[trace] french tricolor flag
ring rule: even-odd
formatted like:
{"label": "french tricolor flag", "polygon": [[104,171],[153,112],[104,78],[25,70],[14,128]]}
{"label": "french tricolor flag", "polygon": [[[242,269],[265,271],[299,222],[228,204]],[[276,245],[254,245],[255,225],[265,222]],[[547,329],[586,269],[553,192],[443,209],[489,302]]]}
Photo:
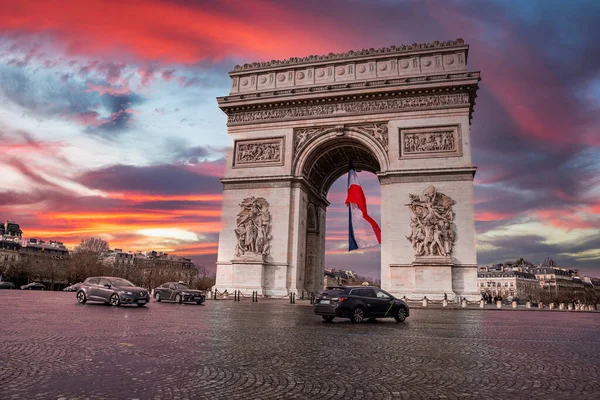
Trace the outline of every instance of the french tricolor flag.
{"label": "french tricolor flag", "polygon": [[365,195],[359,182],[358,177],[351,163],[348,175],[348,191],[345,203],[349,208],[349,251],[376,245],[381,243],[381,230],[377,223],[368,215]]}

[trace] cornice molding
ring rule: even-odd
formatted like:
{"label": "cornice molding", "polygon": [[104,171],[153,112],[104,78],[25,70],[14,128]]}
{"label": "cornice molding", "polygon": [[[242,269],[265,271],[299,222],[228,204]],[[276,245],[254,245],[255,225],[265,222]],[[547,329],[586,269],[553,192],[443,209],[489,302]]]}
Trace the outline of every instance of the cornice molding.
{"label": "cornice molding", "polygon": [[425,50],[437,50],[465,46],[463,39],[459,38],[455,40],[442,42],[438,41],[427,43],[394,46],[375,49],[374,48],[338,53],[330,53],[326,55],[312,55],[305,57],[297,57],[281,60],[273,60],[265,62],[256,62],[237,65],[234,68],[233,73],[241,71],[251,71],[282,66],[300,65],[309,63],[345,60],[366,56],[381,55],[387,55]]}

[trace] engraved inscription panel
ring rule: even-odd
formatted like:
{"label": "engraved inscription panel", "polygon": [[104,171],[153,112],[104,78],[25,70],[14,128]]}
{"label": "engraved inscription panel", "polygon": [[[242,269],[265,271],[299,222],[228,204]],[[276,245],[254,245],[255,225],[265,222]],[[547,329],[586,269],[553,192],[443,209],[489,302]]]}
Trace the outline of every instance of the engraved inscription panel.
{"label": "engraved inscription panel", "polygon": [[461,136],[459,126],[449,126],[405,129],[400,129],[400,139],[401,147],[400,158],[416,158],[445,157],[462,156]]}
{"label": "engraved inscription panel", "polygon": [[255,140],[243,140],[235,141],[234,154],[234,167],[253,167],[279,165],[283,165],[284,143],[284,137]]}

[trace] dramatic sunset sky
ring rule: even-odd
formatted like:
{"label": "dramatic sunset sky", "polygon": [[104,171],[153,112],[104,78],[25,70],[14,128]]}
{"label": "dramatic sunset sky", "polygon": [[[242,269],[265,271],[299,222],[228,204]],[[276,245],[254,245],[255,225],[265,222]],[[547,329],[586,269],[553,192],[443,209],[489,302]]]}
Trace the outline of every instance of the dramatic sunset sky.
{"label": "dramatic sunset sky", "polygon": [[[463,38],[470,45],[469,70],[483,72],[471,131],[474,164],[478,167],[475,183],[478,258],[480,265],[523,257],[536,263],[550,255],[563,267],[579,268],[583,274],[600,275],[600,1],[303,1],[63,0],[0,0],[0,218],[18,221],[26,237],[60,240],[71,247],[87,236],[102,236],[112,246],[129,250],[160,250],[186,255],[214,270],[220,224],[221,190],[225,148],[232,145],[226,132],[226,116],[218,109],[215,97],[227,94],[231,83],[227,74],[235,64],[358,49]],[[327,236],[327,267],[347,267],[378,278],[379,248],[348,254],[344,199],[345,181],[342,177],[331,189]],[[360,173],[373,216],[379,221],[379,185],[374,175]]]}

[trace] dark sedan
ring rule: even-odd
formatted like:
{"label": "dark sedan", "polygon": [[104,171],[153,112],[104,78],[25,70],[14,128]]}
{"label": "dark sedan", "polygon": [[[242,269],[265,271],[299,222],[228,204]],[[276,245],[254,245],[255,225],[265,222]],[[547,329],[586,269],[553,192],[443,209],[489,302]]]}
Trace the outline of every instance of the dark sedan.
{"label": "dark sedan", "polygon": [[154,289],[154,297],[157,302],[165,300],[168,301],[173,301],[177,303],[190,302],[194,302],[201,305],[205,300],[205,294],[201,291],[192,289],[187,285],[181,282],[167,282]]}
{"label": "dark sedan", "polygon": [[22,285],[20,288],[20,289],[25,290],[42,290],[42,291],[46,289],[45,284],[33,282],[26,285]]}
{"label": "dark sedan", "polygon": [[394,297],[378,287],[362,286],[341,286],[339,287],[328,287],[316,301],[314,308],[315,314],[321,315],[324,320],[330,322],[336,317],[348,318],[353,322],[361,322],[365,319],[387,318],[392,317],[399,322],[404,321],[409,315],[409,306],[403,301]]}
{"label": "dark sedan", "polygon": [[88,301],[99,301],[107,303],[113,306],[119,306],[123,304],[135,304],[139,307],[145,306],[149,301],[149,294],[147,290],[136,286],[132,283],[122,278],[114,277],[90,277],[80,284],[76,296],[78,302],[82,304]]}
{"label": "dark sedan", "polygon": [[0,284],[0,289],[14,289],[15,287],[15,285],[13,283],[5,281],[1,281]]}
{"label": "dark sedan", "polygon": [[68,292],[76,292],[79,288],[81,284],[82,283],[75,283],[75,284],[68,286],[63,289],[63,291]]}

